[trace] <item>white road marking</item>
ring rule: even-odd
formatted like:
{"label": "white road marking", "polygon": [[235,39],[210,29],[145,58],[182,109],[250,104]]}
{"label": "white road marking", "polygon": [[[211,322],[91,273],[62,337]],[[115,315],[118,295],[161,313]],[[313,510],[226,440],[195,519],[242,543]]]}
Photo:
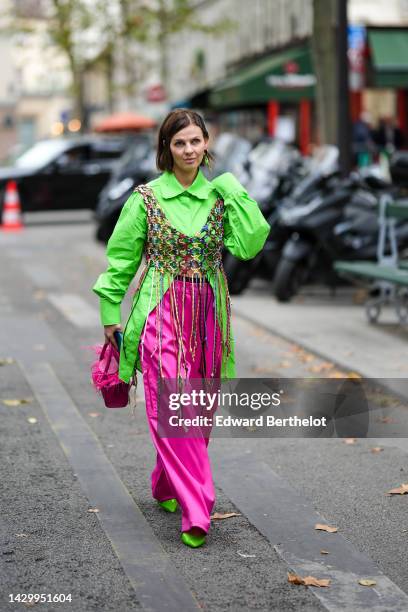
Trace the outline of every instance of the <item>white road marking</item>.
{"label": "white road marking", "polygon": [[81,328],[92,327],[99,327],[101,324],[98,310],[87,303],[83,298],[76,294],[58,293],[50,293],[48,296],[49,301],[74,325]]}

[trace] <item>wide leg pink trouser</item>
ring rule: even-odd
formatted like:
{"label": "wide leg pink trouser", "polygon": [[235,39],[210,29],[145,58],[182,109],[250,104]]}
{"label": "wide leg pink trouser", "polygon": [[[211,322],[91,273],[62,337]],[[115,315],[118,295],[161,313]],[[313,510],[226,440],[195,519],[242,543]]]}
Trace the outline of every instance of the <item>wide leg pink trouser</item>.
{"label": "wide leg pink trouser", "polygon": [[[181,531],[187,531],[196,526],[207,532],[210,526],[210,517],[215,501],[215,493],[207,447],[209,442],[209,437],[194,437],[163,438],[158,435],[158,420],[157,411],[159,364],[160,354],[157,337],[157,325],[161,327],[161,353],[162,377],[175,379],[177,375],[177,364],[178,344],[176,340],[174,306],[176,306],[179,322],[183,322],[181,334],[185,357],[180,372],[181,378],[210,378],[211,368],[214,362],[214,377],[219,379],[221,367],[221,332],[215,316],[214,307],[214,295],[210,284],[206,282],[200,286],[197,282],[174,280],[173,285],[164,295],[162,301],[149,315],[142,333],[139,351],[142,366],[148,424],[157,453],[156,465],[151,476],[152,493],[154,498],[160,501],[174,498],[178,500],[182,513]],[[196,332],[197,342],[194,358],[190,349],[192,327]]]}

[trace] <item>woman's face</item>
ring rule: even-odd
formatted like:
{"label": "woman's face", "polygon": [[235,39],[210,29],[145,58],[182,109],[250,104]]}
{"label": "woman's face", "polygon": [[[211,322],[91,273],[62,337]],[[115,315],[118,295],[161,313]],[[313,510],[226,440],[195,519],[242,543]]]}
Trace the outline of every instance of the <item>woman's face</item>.
{"label": "woman's face", "polygon": [[172,138],[170,142],[170,149],[174,163],[173,170],[176,168],[183,172],[189,172],[193,169],[198,169],[201,163],[208,144],[208,139],[205,139],[202,131],[200,127],[193,124],[191,124],[176,133]]}

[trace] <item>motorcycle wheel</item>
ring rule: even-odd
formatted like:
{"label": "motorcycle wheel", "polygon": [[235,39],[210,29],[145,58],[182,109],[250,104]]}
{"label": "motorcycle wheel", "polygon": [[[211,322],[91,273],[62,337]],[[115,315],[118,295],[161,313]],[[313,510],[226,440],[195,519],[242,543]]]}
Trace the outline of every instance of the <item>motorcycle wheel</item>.
{"label": "motorcycle wheel", "polygon": [[253,268],[254,266],[253,261],[246,261],[240,260],[228,253],[224,257],[223,265],[226,276],[227,276],[229,292],[232,295],[237,295],[242,293],[248,285],[253,275]]}
{"label": "motorcycle wheel", "polygon": [[288,302],[297,294],[305,279],[305,265],[303,261],[296,261],[283,258],[279,261],[277,266],[273,284],[273,292],[278,301],[283,302]]}

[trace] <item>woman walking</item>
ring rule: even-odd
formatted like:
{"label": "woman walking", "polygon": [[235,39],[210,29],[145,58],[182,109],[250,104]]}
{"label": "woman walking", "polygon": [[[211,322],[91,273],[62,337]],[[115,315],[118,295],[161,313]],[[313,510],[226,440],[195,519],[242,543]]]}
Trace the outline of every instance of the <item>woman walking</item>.
{"label": "woman walking", "polygon": [[157,165],[162,174],[148,184],[137,187],[125,204],[107,247],[108,268],[98,279],[93,289],[100,297],[101,316],[106,341],[116,345],[114,331],[122,330],[120,306],[128,287],[139,267],[144,253],[146,262],[133,298],[133,306],[124,331],[120,355],[119,378],[128,383],[138,369],[143,374],[148,424],[157,453],[157,461],[151,477],[152,495],[165,510],[173,512],[180,506],[182,514],[181,539],[188,546],[197,547],[203,544],[210,525],[210,515],[216,500],[207,448],[209,437],[190,437],[167,438],[158,436],[158,392],[160,379],[221,378],[235,378],[235,364],[228,285],[222,265],[223,246],[240,259],[252,259],[262,248],[270,229],[257,204],[231,173],[226,173],[209,182],[199,167],[209,163],[211,157],[207,150],[209,135],[202,117],[190,109],[177,109],[170,112],[164,120],[158,134]]}

